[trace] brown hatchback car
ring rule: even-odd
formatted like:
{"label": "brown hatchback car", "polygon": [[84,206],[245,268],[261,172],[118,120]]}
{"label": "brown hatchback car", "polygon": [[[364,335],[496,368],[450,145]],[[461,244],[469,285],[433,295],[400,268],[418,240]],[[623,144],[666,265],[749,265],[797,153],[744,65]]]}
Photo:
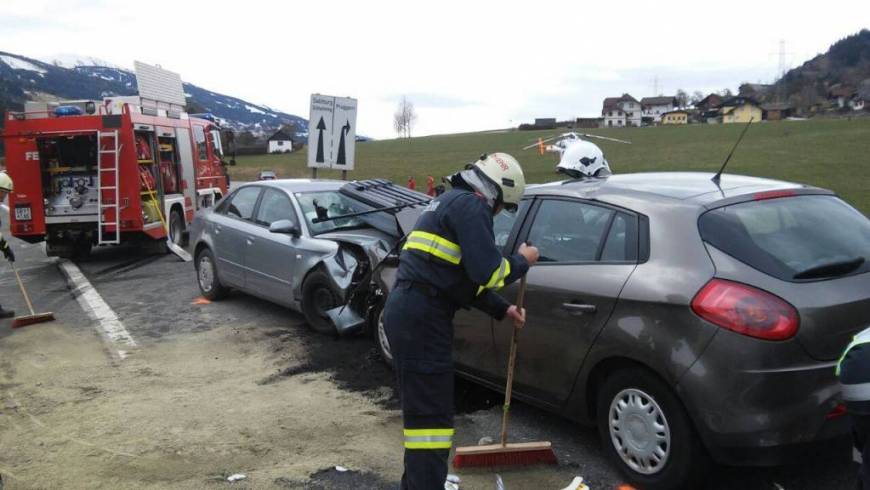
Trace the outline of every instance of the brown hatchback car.
{"label": "brown hatchback car", "polygon": [[[844,417],[833,366],[852,335],[870,324],[870,220],[829,191],[805,185],[725,174],[717,186],[706,173],[641,173],[530,186],[518,213],[497,215],[494,228],[496,242],[507,251],[528,240],[540,248],[541,261],[529,270],[526,300],[529,320],[523,332],[514,387],[516,397],[575,420],[597,423],[606,452],[628,477],[645,488],[676,488],[691,485],[707,460],[740,465],[774,465],[809,444],[841,442],[848,433],[848,419]],[[455,318],[455,363],[458,374],[495,389],[502,390],[511,328],[475,311],[460,311]],[[381,324],[375,334],[384,358],[391,358]],[[509,299],[516,295],[515,284],[502,292]]]}

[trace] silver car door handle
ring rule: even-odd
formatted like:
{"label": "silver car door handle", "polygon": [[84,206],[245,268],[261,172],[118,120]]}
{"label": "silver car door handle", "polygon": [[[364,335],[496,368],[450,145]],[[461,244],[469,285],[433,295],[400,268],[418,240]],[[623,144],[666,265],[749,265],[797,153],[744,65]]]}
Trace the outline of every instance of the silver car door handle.
{"label": "silver car door handle", "polygon": [[249,245],[253,245],[254,241],[254,239],[250,237],[249,236],[246,240],[246,243]]}
{"label": "silver car door handle", "polygon": [[567,303],[563,303],[562,306],[563,309],[580,313],[597,313],[597,306],[589,304]]}

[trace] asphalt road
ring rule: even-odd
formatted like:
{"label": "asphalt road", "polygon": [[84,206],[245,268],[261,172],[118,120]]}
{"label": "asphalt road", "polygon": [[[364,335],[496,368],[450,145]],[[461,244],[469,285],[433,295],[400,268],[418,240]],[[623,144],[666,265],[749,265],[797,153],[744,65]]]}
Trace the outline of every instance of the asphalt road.
{"label": "asphalt road", "polygon": [[[398,411],[390,371],[380,362],[370,338],[335,339],[310,332],[300,315],[264,301],[235,292],[221,302],[199,305],[193,265],[163,253],[159,246],[104,248],[77,265],[138,344],[129,361],[112,360],[112,345],[96,333],[95,319],[86,314],[67,287],[54,259],[45,258],[41,247],[11,240],[19,256],[17,264],[39,310],[52,310],[58,318],[56,324],[11,331],[8,321],[0,321],[0,396],[0,420],[13,422],[6,430],[0,422],[0,474],[6,473],[7,488],[29,488],[27,481],[78,488],[76,481],[66,481],[63,475],[74,471],[73,465],[89,464],[88,473],[98,475],[81,489],[105,481],[107,489],[119,484],[117,480],[96,478],[118,465],[117,455],[79,460],[64,458],[22,458],[15,455],[45,449],[30,446],[37,440],[63,455],[64,443],[44,434],[45,421],[72,403],[82,403],[99,413],[124,394],[128,417],[147,417],[151,408],[137,409],[136,391],[142,390],[141,404],[160,407],[161,384],[143,384],[147,373],[163,376],[166,387],[186,402],[173,398],[165,403],[178,403],[172,417],[192,417],[225,397],[233,398],[234,385],[246,397],[238,402],[251,412],[241,433],[251,433],[244,454],[230,451],[222,461],[244,460],[251,479],[236,485],[254,488],[395,488],[401,471]],[[552,440],[560,465],[501,472],[508,489],[561,488],[579,474],[595,489],[614,488],[625,481],[604,458],[595,429],[574,424],[519,402],[512,410],[512,435],[521,440]],[[793,465],[773,468],[714,468],[704,487],[714,489],[854,489],[854,468],[845,455],[818,452]],[[37,369],[14,355],[32,351],[49,357],[52,336],[69,343],[73,351],[89,353],[65,356],[63,349],[55,354],[64,361],[60,372],[119,370],[77,390],[78,401],[50,400],[55,395],[39,393],[49,384]],[[456,391],[458,445],[476,444],[480,437],[497,435],[500,421],[500,395],[460,381]],[[100,446],[141,457],[154,453],[154,465],[167,465],[174,457],[184,457],[187,437],[195,448],[222,445],[220,430],[204,430],[201,419],[172,434],[173,453],[164,455],[156,447],[145,448],[121,437],[136,420],[128,420],[106,432]],[[181,488],[218,485],[224,473],[205,459],[186,473],[154,480],[154,468],[141,469],[141,488]],[[291,423],[340,427],[339,431],[315,444],[316,434],[285,447],[293,437],[272,438],[276,430],[302,431]],[[0,298],[4,306],[24,312],[24,305],[8,266],[0,262]],[[492,471],[462,471],[463,488],[495,488]],[[309,418],[285,420],[275,405],[299,403],[312,398]],[[20,410],[29,403],[31,420],[40,418],[35,439]],[[353,436],[356,427],[370,435],[368,441],[346,446],[344,440]],[[355,462],[348,473],[336,472],[332,467],[347,460]],[[183,385],[187,370],[205,381]],[[136,367],[130,377],[122,379],[124,362]],[[280,463],[291,456],[306,459],[305,464]],[[67,424],[88,424],[87,419],[69,418]],[[220,383],[231,376],[240,377],[227,387]],[[101,435],[88,428],[91,443]],[[396,433],[396,437],[378,439],[383,432]],[[178,360],[190,351],[191,361]],[[132,382],[130,391],[120,386]]]}

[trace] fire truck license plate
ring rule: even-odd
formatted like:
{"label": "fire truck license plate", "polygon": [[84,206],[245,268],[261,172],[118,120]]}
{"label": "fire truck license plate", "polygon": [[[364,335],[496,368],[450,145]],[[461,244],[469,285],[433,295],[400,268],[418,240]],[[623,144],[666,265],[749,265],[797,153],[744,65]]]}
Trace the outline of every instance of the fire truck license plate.
{"label": "fire truck license plate", "polygon": [[15,207],[15,216],[16,220],[23,221],[28,221],[32,219],[31,212],[31,207]]}

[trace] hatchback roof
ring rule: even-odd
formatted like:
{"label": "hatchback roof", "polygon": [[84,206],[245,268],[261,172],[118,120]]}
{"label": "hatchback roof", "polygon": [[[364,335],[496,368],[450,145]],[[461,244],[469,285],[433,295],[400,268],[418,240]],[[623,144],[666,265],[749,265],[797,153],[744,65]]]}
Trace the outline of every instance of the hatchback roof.
{"label": "hatchback roof", "polygon": [[703,205],[711,202],[759,192],[795,189],[815,189],[805,185],[770,179],[729,174],[723,174],[718,185],[712,181],[713,173],[695,172],[650,172],[646,173],[617,174],[601,179],[570,180],[529,186],[527,194],[548,194],[571,195],[587,199],[612,200],[619,201],[623,198],[642,198],[647,200],[670,201],[674,200]]}

